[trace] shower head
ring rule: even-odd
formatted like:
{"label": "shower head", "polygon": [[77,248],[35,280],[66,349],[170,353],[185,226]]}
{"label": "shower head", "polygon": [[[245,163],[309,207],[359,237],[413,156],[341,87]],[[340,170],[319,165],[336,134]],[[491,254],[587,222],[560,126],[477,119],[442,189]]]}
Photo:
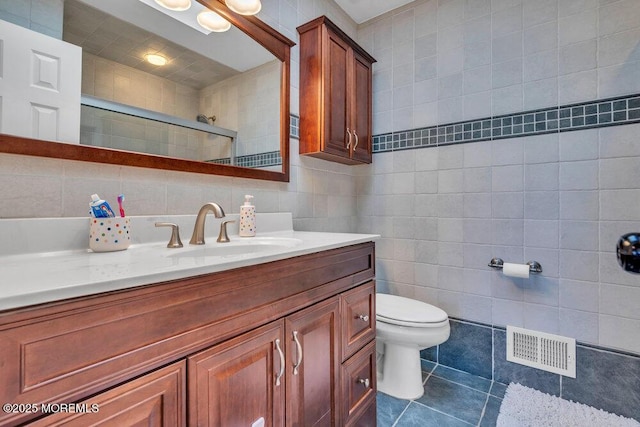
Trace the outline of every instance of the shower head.
{"label": "shower head", "polygon": [[216,116],[214,115],[207,117],[206,115],[202,114],[198,114],[197,119],[198,122],[209,124],[209,121],[211,121],[211,123],[214,123],[216,119]]}

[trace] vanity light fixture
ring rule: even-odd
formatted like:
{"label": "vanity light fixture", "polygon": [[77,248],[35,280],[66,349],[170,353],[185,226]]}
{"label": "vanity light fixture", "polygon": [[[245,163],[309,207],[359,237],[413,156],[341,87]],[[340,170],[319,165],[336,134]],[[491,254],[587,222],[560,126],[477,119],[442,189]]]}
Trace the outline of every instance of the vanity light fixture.
{"label": "vanity light fixture", "polygon": [[258,13],[261,9],[262,5],[260,0],[225,0],[226,5],[233,11],[239,14],[244,15],[254,15]]}
{"label": "vanity light fixture", "polygon": [[157,66],[163,66],[167,64],[167,59],[163,56],[156,54],[145,54],[145,59],[150,63]]}
{"label": "vanity light fixture", "polygon": [[155,0],[156,3],[165,8],[174,11],[183,11],[188,10],[191,6],[191,0]]}
{"label": "vanity light fixture", "polygon": [[225,32],[231,28],[231,24],[216,12],[206,9],[197,15],[197,20],[198,24],[204,28],[214,32]]}

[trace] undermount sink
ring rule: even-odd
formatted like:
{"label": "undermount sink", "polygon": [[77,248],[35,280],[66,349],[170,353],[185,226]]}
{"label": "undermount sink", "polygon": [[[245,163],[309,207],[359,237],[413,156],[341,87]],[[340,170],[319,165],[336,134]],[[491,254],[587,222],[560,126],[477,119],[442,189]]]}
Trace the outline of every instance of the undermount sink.
{"label": "undermount sink", "polygon": [[302,240],[294,238],[262,237],[254,237],[252,238],[241,238],[235,239],[228,243],[208,243],[202,246],[194,246],[183,249],[179,249],[167,255],[169,258],[189,258],[212,257],[230,257],[247,255],[259,252],[274,251],[282,250],[292,248],[301,244]]}

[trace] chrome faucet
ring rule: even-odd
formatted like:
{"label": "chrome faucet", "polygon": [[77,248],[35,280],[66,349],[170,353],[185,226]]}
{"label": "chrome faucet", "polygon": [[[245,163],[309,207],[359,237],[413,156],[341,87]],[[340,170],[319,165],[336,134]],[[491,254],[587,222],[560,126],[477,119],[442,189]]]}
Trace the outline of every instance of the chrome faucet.
{"label": "chrome faucet", "polygon": [[226,216],[222,208],[216,203],[210,202],[201,207],[197,215],[192,236],[189,244],[197,245],[201,245],[205,244],[204,235],[205,220],[208,212],[213,212],[216,218],[222,218]]}

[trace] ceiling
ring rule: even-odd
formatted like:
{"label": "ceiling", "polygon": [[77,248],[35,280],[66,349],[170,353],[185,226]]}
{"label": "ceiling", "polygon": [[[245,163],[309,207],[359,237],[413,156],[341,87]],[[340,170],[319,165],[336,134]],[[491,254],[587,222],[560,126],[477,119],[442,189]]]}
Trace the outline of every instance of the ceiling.
{"label": "ceiling", "polygon": [[335,0],[338,5],[358,24],[360,24],[375,17],[402,6],[412,2],[414,0]]}
{"label": "ceiling", "polygon": [[[66,0],[64,9],[63,40],[82,47],[84,52],[126,65],[198,90],[275,59],[273,55],[241,31],[234,27],[224,33],[203,34],[135,0]],[[149,64],[145,59],[147,53],[157,53],[169,59],[168,64],[160,67]],[[227,47],[236,46],[235,50]]]}

